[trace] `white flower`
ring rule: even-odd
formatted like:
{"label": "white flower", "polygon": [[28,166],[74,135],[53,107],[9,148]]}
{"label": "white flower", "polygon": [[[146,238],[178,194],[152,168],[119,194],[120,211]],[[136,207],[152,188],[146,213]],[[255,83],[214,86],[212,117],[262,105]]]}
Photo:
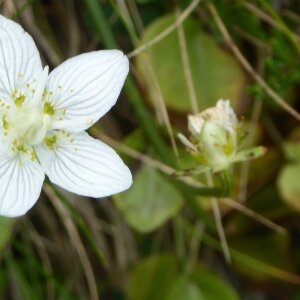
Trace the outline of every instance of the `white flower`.
{"label": "white flower", "polygon": [[131,173],[116,153],[105,144],[92,138],[84,131],[92,125],[115,104],[128,72],[129,67],[127,58],[118,50],[97,51],[84,54],[71,58],[56,68],[48,75],[48,67],[42,68],[40,56],[32,38],[16,23],[0,15],[0,215],[11,217],[23,215],[32,207],[39,197],[44,179],[46,174],[52,182],[76,194],[93,197],[102,197],[123,191],[131,185],[132,179]]}
{"label": "white flower", "polygon": [[200,113],[188,116],[188,127],[191,134],[190,140],[181,134],[177,135],[182,142],[198,161],[202,167],[201,171],[211,170],[217,172],[226,169],[231,163],[256,158],[265,152],[265,148],[259,147],[248,150],[237,152],[241,126],[238,121],[235,114],[230,105],[229,100],[220,99],[214,107],[207,109]]}

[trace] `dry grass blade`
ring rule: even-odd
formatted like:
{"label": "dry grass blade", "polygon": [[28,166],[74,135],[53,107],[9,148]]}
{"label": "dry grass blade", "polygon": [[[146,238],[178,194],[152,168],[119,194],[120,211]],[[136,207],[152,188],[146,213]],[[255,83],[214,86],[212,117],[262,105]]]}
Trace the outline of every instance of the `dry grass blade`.
{"label": "dry grass blade", "polygon": [[137,30],[141,35],[142,31],[143,33],[144,27],[141,16],[140,15],[136,4],[134,0],[127,0],[128,6],[133,18],[135,24],[137,28]]}
{"label": "dry grass blade", "polygon": [[80,29],[77,18],[75,4],[75,0],[71,0],[67,2],[66,3],[66,8],[68,12],[69,15],[68,20],[69,39],[68,56],[71,57],[76,55],[80,52],[80,48],[82,43],[82,39],[80,33]]}
{"label": "dry grass blade", "polygon": [[[30,237],[34,244],[35,244],[38,255],[39,255],[46,272],[49,274],[53,274],[53,269],[52,267],[50,258],[46,250],[46,247],[44,242],[42,238],[37,231],[33,224],[28,217],[23,220],[24,224],[28,227],[28,232]],[[51,299],[49,300],[55,299],[55,291],[51,280],[47,280],[46,284],[47,288],[47,292],[48,296],[47,299]]]}
{"label": "dry grass blade", "polygon": [[153,67],[151,63],[151,56],[149,53],[148,59],[145,60],[145,65],[148,69],[149,75],[151,76],[153,84],[153,87],[151,87],[152,99],[155,99],[155,103],[158,114],[160,116],[161,120],[166,126],[167,131],[171,142],[172,148],[176,156],[178,157],[178,151],[171,124],[167,109],[165,104],[164,97],[161,90],[158,80]]}
{"label": "dry grass blade", "polygon": [[211,201],[212,201],[212,205],[214,217],[216,224],[218,233],[222,248],[224,256],[225,259],[227,263],[231,263],[231,258],[228,244],[224,228],[222,222],[222,217],[217,199],[216,198],[212,198]]}
{"label": "dry grass blade", "polygon": [[[46,38],[45,36],[36,24],[32,8],[28,7],[24,12],[22,12],[21,18],[25,26],[29,31],[32,35],[39,46],[46,55],[48,60],[53,66],[57,66],[61,61],[60,57],[57,55]],[[18,8],[22,7],[23,6],[25,2],[22,0],[16,0]]]}
{"label": "dry grass blade", "polygon": [[275,20],[267,14],[262,10],[257,7],[257,6],[252,3],[248,2],[244,2],[243,5],[247,10],[251,12],[258,17],[263,20],[267,23],[273,27],[277,29],[281,29],[280,28]]}
{"label": "dry grass blade", "polygon": [[[189,57],[187,49],[186,41],[184,29],[182,25],[182,23],[180,23],[178,27],[178,34],[179,42],[181,53],[185,77],[188,89],[192,110],[194,114],[198,113],[198,107],[197,98],[191,71]],[[179,9],[176,9],[176,15],[177,21],[180,16],[180,12]]]}
{"label": "dry grass blade", "polygon": [[126,4],[124,0],[118,0],[116,1],[118,6],[120,10],[121,13],[122,11],[122,14],[127,23],[130,27],[130,28],[134,28],[134,25],[131,19],[130,14],[127,8]]}
{"label": "dry grass blade", "polygon": [[159,42],[175,30],[192,12],[197,6],[200,2],[202,0],[193,0],[191,3],[182,13],[177,19],[176,21],[163,31],[154,38],[146,43],[137,48],[128,54],[128,58],[131,58],[140,54],[146,50]]}
{"label": "dry grass blade", "polygon": [[[227,263],[231,263],[231,259],[230,252],[224,229],[222,222],[222,217],[217,199],[214,197],[211,198],[213,213],[216,224],[217,230],[222,248],[224,256],[225,259]],[[212,186],[213,184],[212,178],[211,174],[207,172],[206,175],[208,186]]]}
{"label": "dry grass blade", "polygon": [[233,208],[243,213],[249,217],[253,219],[280,234],[285,234],[287,233],[286,229],[280,226],[263,216],[248,208],[239,202],[229,198],[223,198],[219,200],[221,201],[232,208]]}
{"label": "dry grass blade", "polygon": [[[270,25],[279,30],[282,30],[281,26],[270,16],[262,10],[252,3],[248,2],[244,2],[243,5],[245,8],[263,20]],[[300,40],[300,36],[297,35],[293,33],[294,38],[299,42]]]}
{"label": "dry grass blade", "polygon": [[257,38],[247,32],[236,26],[234,26],[234,31],[238,34],[244,39],[256,47],[261,49],[267,52],[270,52],[272,48],[268,45],[268,43]]}
{"label": "dry grass blade", "polygon": [[2,12],[5,16],[11,16],[15,14],[16,12],[16,8],[13,0],[6,0],[4,1],[5,0],[1,1],[1,5],[3,5]]}
{"label": "dry grass blade", "polygon": [[[106,143],[131,157],[140,161],[168,175],[172,176],[176,173],[175,169],[166,165],[161,162],[150,157],[120,143],[111,138],[104,134],[99,132],[98,130],[92,129],[91,131],[94,136],[102,140]],[[176,180],[177,179],[191,186],[196,188],[200,188],[204,186],[204,185],[190,177],[182,176],[176,176]]]}
{"label": "dry grass blade", "polygon": [[294,117],[300,122],[300,115],[295,109],[285,102],[283,98],[276,93],[266,82],[252,67],[235,44],[232,39],[224,24],[217,11],[213,4],[209,3],[208,7],[214,19],[226,42],[233,52],[238,60],[245,69],[266,92],[277,104]]}
{"label": "dry grass blade", "polygon": [[[155,108],[157,117],[159,122],[163,123],[166,127],[167,131],[174,153],[178,158],[178,152],[177,147],[169,117],[163,94],[154,68],[152,62],[151,52],[148,50],[144,57],[144,64],[147,69],[147,73],[149,74],[149,79],[151,82],[150,87],[148,90]],[[127,23],[131,29],[131,30],[135,32],[134,24],[134,20],[132,20],[127,8],[126,3],[122,0],[118,1],[120,12]],[[135,19],[137,18],[142,22],[137,9],[134,9],[135,5],[131,5],[132,9],[135,13]]]}
{"label": "dry grass blade", "polygon": [[300,24],[300,16],[294,12],[287,9],[286,9],[284,10],[283,10],[282,14],[287,17],[291,19],[293,21],[299,24]]}
{"label": "dry grass blade", "polygon": [[91,264],[88,257],[77,229],[69,214],[69,213],[61,201],[56,195],[52,187],[48,184],[44,184],[43,190],[60,216],[63,223],[66,228],[75,248],[77,252],[83,268],[87,281],[90,293],[91,300],[99,300],[98,292],[97,287],[96,281]]}

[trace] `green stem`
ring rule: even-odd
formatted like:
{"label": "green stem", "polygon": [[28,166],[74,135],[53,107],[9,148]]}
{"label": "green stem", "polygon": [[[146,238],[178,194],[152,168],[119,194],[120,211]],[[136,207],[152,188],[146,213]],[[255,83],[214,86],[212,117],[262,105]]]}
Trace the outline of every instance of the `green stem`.
{"label": "green stem", "polygon": [[223,188],[223,197],[225,197],[229,195],[231,191],[232,187],[232,177],[229,170],[223,170],[220,175],[221,175],[221,179]]}
{"label": "green stem", "polygon": [[95,0],[85,0],[86,5],[88,10],[91,15],[99,38],[102,40],[106,47],[113,49],[118,48],[118,45],[116,41],[106,20],[106,17],[101,8],[100,4]]}
{"label": "green stem", "polygon": [[222,180],[222,186],[218,187],[194,187],[177,180],[169,178],[174,185],[179,188],[184,190],[188,189],[191,195],[195,196],[212,197],[218,197],[216,198],[224,197],[228,196],[230,190],[229,186],[224,187],[224,184]]}
{"label": "green stem", "polygon": [[135,29],[128,22],[124,16],[115,2],[115,0],[110,0],[110,3],[111,5],[117,13],[121,20],[124,25],[125,26],[128,33],[131,41],[134,46],[137,47],[139,42],[139,38],[135,31]]}

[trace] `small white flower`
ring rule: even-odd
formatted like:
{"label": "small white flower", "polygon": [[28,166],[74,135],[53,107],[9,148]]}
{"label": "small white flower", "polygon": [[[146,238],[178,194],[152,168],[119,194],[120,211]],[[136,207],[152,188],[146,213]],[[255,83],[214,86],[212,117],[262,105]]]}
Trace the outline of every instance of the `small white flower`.
{"label": "small white flower", "polygon": [[39,197],[44,179],[46,174],[52,182],[74,193],[92,197],[102,197],[123,191],[131,185],[132,179],[131,173],[114,150],[103,143],[92,138],[84,131],[92,125],[110,109],[116,102],[129,70],[128,59],[119,51],[115,50],[97,51],[76,56],[66,61],[55,69],[48,75],[48,67],[42,68],[40,56],[32,38],[16,23],[0,15],[0,215],[10,217],[16,217],[24,214],[32,207]]}
{"label": "small white flower", "polygon": [[213,170],[211,171],[217,172],[226,169],[231,163],[256,158],[265,152],[265,148],[259,147],[248,150],[237,152],[241,126],[237,119],[235,114],[230,105],[229,100],[220,99],[214,107],[207,109],[200,113],[188,116],[188,128],[191,134],[190,140],[181,134],[177,135],[182,142],[198,161],[202,167],[201,171]]}

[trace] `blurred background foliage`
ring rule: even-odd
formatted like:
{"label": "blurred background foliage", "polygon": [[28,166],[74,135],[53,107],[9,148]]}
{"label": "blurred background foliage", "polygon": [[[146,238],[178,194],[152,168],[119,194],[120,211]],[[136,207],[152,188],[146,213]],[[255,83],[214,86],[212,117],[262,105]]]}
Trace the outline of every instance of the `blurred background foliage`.
{"label": "blurred background foliage", "polygon": [[[27,216],[14,220],[0,218],[0,299],[84,299],[175,300],[300,299],[300,129],[299,124],[300,42],[300,2],[290,0],[83,0],[1,0],[0,5],[1,13],[20,23],[34,38],[44,61],[52,69],[65,59],[83,52],[114,48],[122,49],[131,60],[131,71],[117,105],[91,129],[90,133],[118,150],[134,174],[134,183],[131,189],[110,199],[97,201],[76,196],[46,182],[40,200]],[[248,133],[243,143],[246,147],[261,144],[267,146],[269,151],[264,157],[255,161],[233,166],[234,186],[230,197],[213,199],[199,195],[199,185],[208,183],[205,177],[174,177],[174,171],[197,166],[176,137],[177,132],[187,133],[187,115],[215,105],[218,98],[230,98]],[[213,183],[218,184],[218,176],[214,176]]]}

